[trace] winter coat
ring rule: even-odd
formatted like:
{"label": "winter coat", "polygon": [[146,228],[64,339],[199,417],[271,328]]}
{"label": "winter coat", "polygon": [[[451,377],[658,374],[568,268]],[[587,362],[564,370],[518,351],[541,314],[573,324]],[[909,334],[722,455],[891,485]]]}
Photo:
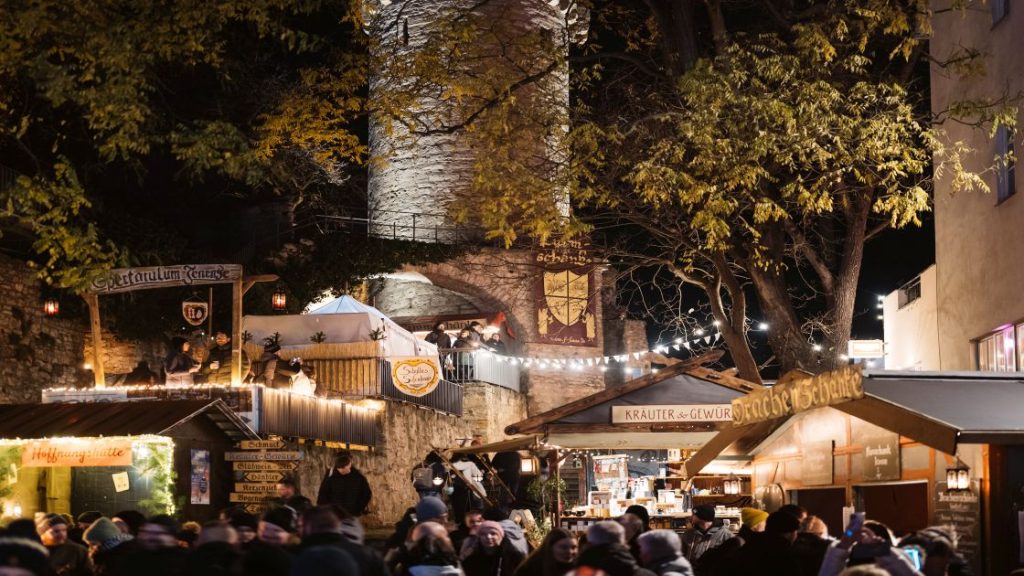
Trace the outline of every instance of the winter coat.
{"label": "winter coat", "polygon": [[730,530],[722,526],[714,526],[705,531],[692,527],[681,535],[682,550],[683,554],[691,563],[695,563],[705,552],[718,546],[733,537],[733,535]]}
{"label": "winter coat", "polygon": [[186,565],[187,569],[186,573],[192,576],[226,576],[234,573],[241,560],[241,553],[232,545],[226,542],[208,542],[197,547],[188,558]]}
{"label": "winter coat", "polygon": [[[506,519],[499,522],[505,534],[503,542],[507,542],[518,551],[522,553],[524,557],[529,553],[529,545],[525,537],[522,527],[511,520]],[[460,549],[460,558],[464,559],[477,547],[477,539],[475,535],[470,535],[464,539]]]}
{"label": "winter coat", "polygon": [[154,550],[147,550],[137,546],[125,556],[121,571],[116,575],[133,576],[143,575],[148,576],[179,576],[185,573],[187,552],[183,549],[176,546]]}
{"label": "winter coat", "polygon": [[357,517],[364,513],[372,497],[372,491],[364,475],[353,466],[349,474],[341,475],[333,468],[325,475],[318,492],[317,505],[332,504],[340,505],[344,510]]}
{"label": "winter coat", "polygon": [[767,533],[762,533],[750,538],[731,561],[726,571],[730,576],[746,576],[752,574],[757,574],[763,576],[798,576],[800,572],[800,567],[792,551],[791,543],[782,535]]}
{"label": "winter coat", "polygon": [[63,544],[54,546],[46,546],[49,553],[49,561],[53,574],[60,576],[92,576],[92,571],[86,547],[70,541]]}
{"label": "winter coat", "polygon": [[[874,564],[883,569],[893,576],[922,576],[922,574],[914,569],[909,560],[901,549],[893,547],[889,554],[877,557]],[[819,572],[819,576],[837,576],[845,569],[850,555],[850,551],[834,545],[827,551]]]}
{"label": "winter coat", "polygon": [[513,576],[517,568],[524,560],[526,555],[515,546],[505,537],[497,548],[489,550],[479,545],[475,545],[463,560],[463,566],[466,576]]}
{"label": "winter coat", "polygon": [[429,343],[435,344],[439,350],[448,349],[452,348],[452,337],[443,331],[439,331],[435,330],[428,333],[424,339]]}
{"label": "winter coat", "polygon": [[688,560],[680,555],[673,558],[665,559],[653,562],[652,565],[646,567],[658,576],[693,576],[694,572],[692,567]]}
{"label": "winter coat", "polygon": [[348,553],[360,568],[359,576],[389,576],[381,555],[372,548],[354,543],[342,534],[338,533],[325,532],[308,535],[303,539],[300,550],[321,546],[331,546],[336,547]]}
{"label": "winter coat", "polygon": [[443,565],[432,565],[422,564],[412,566],[407,569],[404,574],[411,576],[465,576],[463,570],[457,566]]}
{"label": "winter coat", "polygon": [[801,567],[800,576],[816,576],[823,561],[825,555],[831,544],[831,541],[820,537],[815,534],[803,532],[798,534],[792,548],[793,553]]}
{"label": "winter coat", "polygon": [[166,375],[165,383],[168,385],[193,385],[193,374],[191,370],[197,363],[188,352],[172,352],[164,359],[164,368]]}
{"label": "winter coat", "polygon": [[[203,368],[203,373],[206,377],[206,383],[223,384],[231,384],[231,373],[232,347],[230,342],[224,346],[215,346],[210,351]],[[242,349],[241,354],[242,361],[241,366],[241,375],[243,380],[245,380],[250,370],[250,362],[246,352]],[[211,364],[218,361],[219,365],[217,369],[212,369]]]}
{"label": "winter coat", "polygon": [[575,568],[572,563],[561,564],[553,562],[548,565],[549,570],[545,571],[545,560],[543,556],[544,549],[537,549],[530,555],[526,559],[517,569],[514,576],[563,576]]}
{"label": "winter coat", "polygon": [[577,564],[581,567],[588,567],[603,570],[609,576],[654,576],[653,572],[639,567],[626,546],[617,543],[587,547],[580,555]]}

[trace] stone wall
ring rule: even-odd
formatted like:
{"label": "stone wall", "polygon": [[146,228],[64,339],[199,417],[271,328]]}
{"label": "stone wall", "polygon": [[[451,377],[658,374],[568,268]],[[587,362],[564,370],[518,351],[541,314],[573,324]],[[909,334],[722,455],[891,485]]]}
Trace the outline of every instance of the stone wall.
{"label": "stone wall", "polygon": [[0,306],[0,403],[22,403],[39,401],[41,389],[53,386],[74,386],[89,377],[82,365],[84,323],[63,316],[47,317],[42,310],[43,300],[42,288],[33,271],[20,261],[0,255],[0,292],[3,296],[3,302]]}
{"label": "stone wall", "polygon": [[[108,382],[118,375],[130,373],[141,360],[147,362],[151,370],[159,376],[164,358],[168,352],[167,343],[160,341],[127,341],[119,339],[108,331],[104,331],[102,336],[103,340],[103,360],[104,370],[108,377]],[[84,339],[82,356],[87,363],[92,361],[93,355],[92,333],[86,329]]]}
{"label": "stone wall", "polygon": [[[477,314],[482,312],[463,296],[457,293],[426,282],[408,281],[397,282],[391,279],[376,284],[370,303],[391,318],[413,317],[422,315],[422,311],[431,311],[430,315],[447,316]],[[387,284],[400,285],[400,289],[386,289]]]}
{"label": "stone wall", "polygon": [[[506,389],[485,384],[468,384],[466,388],[463,419],[405,404],[388,402],[382,413],[383,445],[372,452],[355,452],[355,466],[365,474],[369,481],[374,494],[368,513],[362,520],[367,527],[390,526],[399,519],[408,507],[415,504],[417,497],[410,480],[410,473],[433,447],[451,447],[457,445],[459,439],[470,438],[473,433],[483,433],[488,442],[504,439],[503,427],[527,417],[523,395]],[[307,445],[297,476],[303,494],[315,499],[320,482],[332,463],[335,450]]]}

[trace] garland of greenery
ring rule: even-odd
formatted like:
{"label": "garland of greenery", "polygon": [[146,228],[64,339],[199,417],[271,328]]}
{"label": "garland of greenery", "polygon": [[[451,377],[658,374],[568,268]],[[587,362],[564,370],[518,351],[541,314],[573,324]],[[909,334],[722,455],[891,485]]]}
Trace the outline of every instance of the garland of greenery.
{"label": "garland of greenery", "polygon": [[133,445],[133,465],[139,476],[150,480],[152,490],[149,498],[140,501],[138,505],[147,515],[160,514],[174,514],[176,508],[174,493],[174,487],[176,476],[173,467],[174,445],[172,439],[159,437],[134,440]]}

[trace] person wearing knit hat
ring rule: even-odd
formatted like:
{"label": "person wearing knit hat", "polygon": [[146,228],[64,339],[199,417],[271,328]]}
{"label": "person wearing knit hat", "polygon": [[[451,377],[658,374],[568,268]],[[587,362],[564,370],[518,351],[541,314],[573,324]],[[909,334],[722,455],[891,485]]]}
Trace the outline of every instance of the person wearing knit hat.
{"label": "person wearing knit hat", "polygon": [[122,531],[130,534],[133,536],[137,536],[139,530],[146,521],[145,515],[135,510],[124,510],[115,514],[111,519]]}
{"label": "person wearing knit hat", "polygon": [[491,520],[486,520],[477,527],[475,538],[475,542],[463,559],[463,569],[467,575],[482,574],[501,576],[512,576],[527,555],[514,546],[505,535],[505,531],[501,523]]}
{"label": "person wearing knit hat", "polygon": [[0,569],[1,573],[26,573],[38,576],[47,576],[50,572],[47,548],[32,540],[18,537],[5,536],[0,538],[0,567],[20,568],[21,572],[8,572]]}
{"label": "person wearing knit hat", "polygon": [[40,515],[36,522],[37,531],[49,553],[49,563],[55,574],[78,574],[89,573],[90,569],[87,550],[84,546],[69,541],[67,520],[63,516],[56,514]]}
{"label": "person wearing knit hat", "polygon": [[110,518],[100,517],[84,531],[83,538],[89,546],[91,559],[96,574],[103,574],[110,573],[109,567],[119,564],[134,546],[133,536],[122,531]]}
{"label": "person wearing knit hat", "polygon": [[754,532],[763,532],[765,529],[765,523],[768,518],[769,514],[765,511],[754,508],[745,507],[741,509],[741,518],[743,526]]}
{"label": "person wearing knit hat", "polygon": [[432,521],[442,524],[446,524],[448,517],[448,509],[444,502],[439,498],[432,496],[425,496],[415,505],[415,511],[417,519],[417,523]]}
{"label": "person wearing knit hat", "polygon": [[268,511],[263,517],[259,523],[258,528],[258,539],[262,542],[281,546],[290,543],[293,539],[293,533],[295,532],[296,524],[294,511],[287,507],[280,507]]}
{"label": "person wearing knit hat", "polygon": [[138,542],[143,549],[150,550],[158,550],[166,548],[176,548],[178,545],[177,533],[179,529],[178,522],[171,516],[164,514],[151,516],[140,528],[138,534]]}
{"label": "person wearing knit hat", "polygon": [[102,513],[98,511],[87,511],[78,515],[74,520],[74,524],[69,526],[68,536],[69,540],[85,546],[87,546],[82,536],[85,530],[96,520],[102,516]]}
{"label": "person wearing knit hat", "polygon": [[704,553],[719,546],[726,541],[733,537],[732,533],[729,529],[715,523],[716,514],[714,505],[703,504],[695,507],[690,519],[693,526],[682,535],[682,542],[684,555],[691,564],[695,564]]}
{"label": "person wearing knit hat", "polygon": [[229,516],[229,522],[235,529],[238,534],[239,543],[244,547],[255,539],[259,522],[258,518],[254,515],[244,512],[235,512]]}

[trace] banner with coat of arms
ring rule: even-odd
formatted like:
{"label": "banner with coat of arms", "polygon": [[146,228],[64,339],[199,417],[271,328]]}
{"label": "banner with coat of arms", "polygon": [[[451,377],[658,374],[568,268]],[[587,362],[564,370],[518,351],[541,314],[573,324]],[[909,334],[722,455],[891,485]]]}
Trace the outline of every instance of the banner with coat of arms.
{"label": "banner with coat of arms", "polygon": [[596,303],[596,278],[589,251],[581,241],[569,240],[541,246],[535,257],[535,262],[543,268],[535,284],[535,300],[537,304],[537,329],[539,342],[553,344],[588,346],[597,346]]}

